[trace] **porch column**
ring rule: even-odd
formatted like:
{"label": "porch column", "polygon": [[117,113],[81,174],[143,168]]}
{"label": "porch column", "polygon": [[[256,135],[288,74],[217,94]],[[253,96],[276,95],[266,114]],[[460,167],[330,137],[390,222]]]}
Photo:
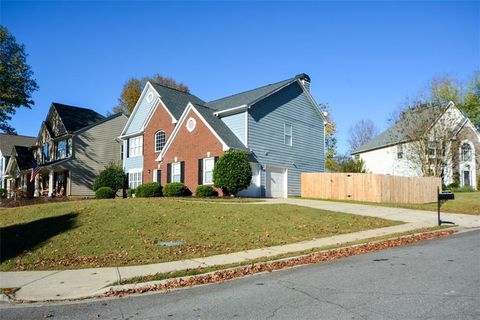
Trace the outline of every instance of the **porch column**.
{"label": "porch column", "polygon": [[28,186],[28,176],[29,175],[25,174],[23,176],[23,181],[22,190],[25,192],[27,192]]}
{"label": "porch column", "polygon": [[54,178],[54,174],[53,170],[50,170],[49,173],[49,182],[48,195],[49,197],[52,196],[53,192]]}
{"label": "porch column", "polygon": [[35,177],[34,184],[34,197],[39,197],[40,195],[40,189],[39,191],[40,186],[39,179],[40,179],[40,175],[38,173]]}

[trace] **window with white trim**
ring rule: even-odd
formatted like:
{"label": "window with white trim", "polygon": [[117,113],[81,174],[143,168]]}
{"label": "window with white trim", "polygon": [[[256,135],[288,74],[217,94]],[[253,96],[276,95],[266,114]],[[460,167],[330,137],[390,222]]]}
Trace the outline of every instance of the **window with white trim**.
{"label": "window with white trim", "polygon": [[397,159],[403,159],[403,145],[401,144],[397,146]]}
{"label": "window with white trim", "polygon": [[142,171],[136,171],[132,172],[129,172],[128,179],[129,188],[131,189],[135,189],[136,188],[140,185],[142,184]]}
{"label": "window with white trim", "polygon": [[165,144],[165,133],[162,129],[155,134],[155,152],[159,152],[164,148]]}
{"label": "window with white trim", "polygon": [[461,160],[464,161],[471,161],[472,159],[472,148],[470,144],[468,143],[463,143],[461,147]]}
{"label": "window with white trim", "polygon": [[203,184],[213,184],[213,170],[215,161],[214,157],[209,157],[211,158],[204,158],[203,161]]}
{"label": "window with white trim", "polygon": [[290,146],[292,146],[292,125],[288,123],[284,123],[284,144]]}
{"label": "window with white trim", "polygon": [[142,152],[143,146],[143,136],[138,136],[129,139],[129,157],[133,157],[140,156],[144,153]]}
{"label": "window with white trim", "polygon": [[181,182],[181,163],[179,162],[174,162],[176,163],[172,163],[171,170],[172,170],[171,175],[172,179],[172,182]]}

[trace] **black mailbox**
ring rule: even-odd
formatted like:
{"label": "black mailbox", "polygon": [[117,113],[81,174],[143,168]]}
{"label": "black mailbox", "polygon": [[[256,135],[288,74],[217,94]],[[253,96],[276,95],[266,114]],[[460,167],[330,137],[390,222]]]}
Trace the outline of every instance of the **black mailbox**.
{"label": "black mailbox", "polygon": [[454,194],[455,193],[447,192],[440,192],[438,195],[438,200],[453,200],[455,199]]}

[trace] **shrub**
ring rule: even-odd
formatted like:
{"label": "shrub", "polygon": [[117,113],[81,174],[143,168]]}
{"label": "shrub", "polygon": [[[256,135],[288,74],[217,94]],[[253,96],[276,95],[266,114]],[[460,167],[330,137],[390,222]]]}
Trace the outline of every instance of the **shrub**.
{"label": "shrub", "polygon": [[208,185],[199,185],[196,190],[195,195],[195,196],[200,197],[214,197],[218,196],[218,192],[212,187]]}
{"label": "shrub", "polygon": [[158,197],[162,196],[162,188],[160,184],[161,183],[154,182],[152,183],[148,183],[138,186],[135,192],[136,197]]}
{"label": "shrub", "polygon": [[129,189],[128,192],[128,197],[132,198],[135,194],[136,190],[137,189]]}
{"label": "shrub", "polygon": [[191,191],[182,183],[178,182],[174,182],[172,183],[167,183],[163,188],[163,195],[167,197],[174,197],[189,196],[191,195]]}
{"label": "shrub", "polygon": [[0,188],[0,199],[5,199],[7,196],[7,190],[2,188]]}
{"label": "shrub", "polygon": [[477,176],[477,190],[480,191],[480,176]]}
{"label": "shrub", "polygon": [[449,189],[450,191],[455,192],[461,193],[464,192],[475,192],[474,188],[471,186],[463,186],[465,187],[451,188]]}
{"label": "shrub", "polygon": [[115,194],[117,194],[109,187],[101,187],[97,189],[95,193],[97,199],[102,199],[115,198]]}
{"label": "shrub", "polygon": [[112,162],[106,166],[104,170],[99,173],[95,180],[93,184],[93,188],[95,191],[102,187],[108,187],[112,189],[116,193],[120,189],[124,188],[126,183],[126,176],[123,169],[122,165]]}
{"label": "shrub", "polygon": [[459,188],[459,182],[454,181],[454,182],[448,185],[447,188],[450,189],[455,188]]}
{"label": "shrub", "polygon": [[231,194],[235,195],[240,191],[247,188],[250,184],[252,177],[252,170],[249,163],[248,155],[240,151],[234,150],[225,152],[223,156],[215,163],[213,174],[213,180],[215,186],[222,189],[225,195]]}

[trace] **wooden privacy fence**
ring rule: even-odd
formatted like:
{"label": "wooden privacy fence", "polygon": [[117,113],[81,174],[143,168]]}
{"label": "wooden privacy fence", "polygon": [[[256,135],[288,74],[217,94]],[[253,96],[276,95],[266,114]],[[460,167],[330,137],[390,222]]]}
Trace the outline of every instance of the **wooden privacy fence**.
{"label": "wooden privacy fence", "polygon": [[301,196],[336,200],[350,200],[372,202],[415,203],[428,203],[437,201],[437,187],[441,188],[441,179],[436,177],[406,177],[375,174],[351,173],[301,173]]}

